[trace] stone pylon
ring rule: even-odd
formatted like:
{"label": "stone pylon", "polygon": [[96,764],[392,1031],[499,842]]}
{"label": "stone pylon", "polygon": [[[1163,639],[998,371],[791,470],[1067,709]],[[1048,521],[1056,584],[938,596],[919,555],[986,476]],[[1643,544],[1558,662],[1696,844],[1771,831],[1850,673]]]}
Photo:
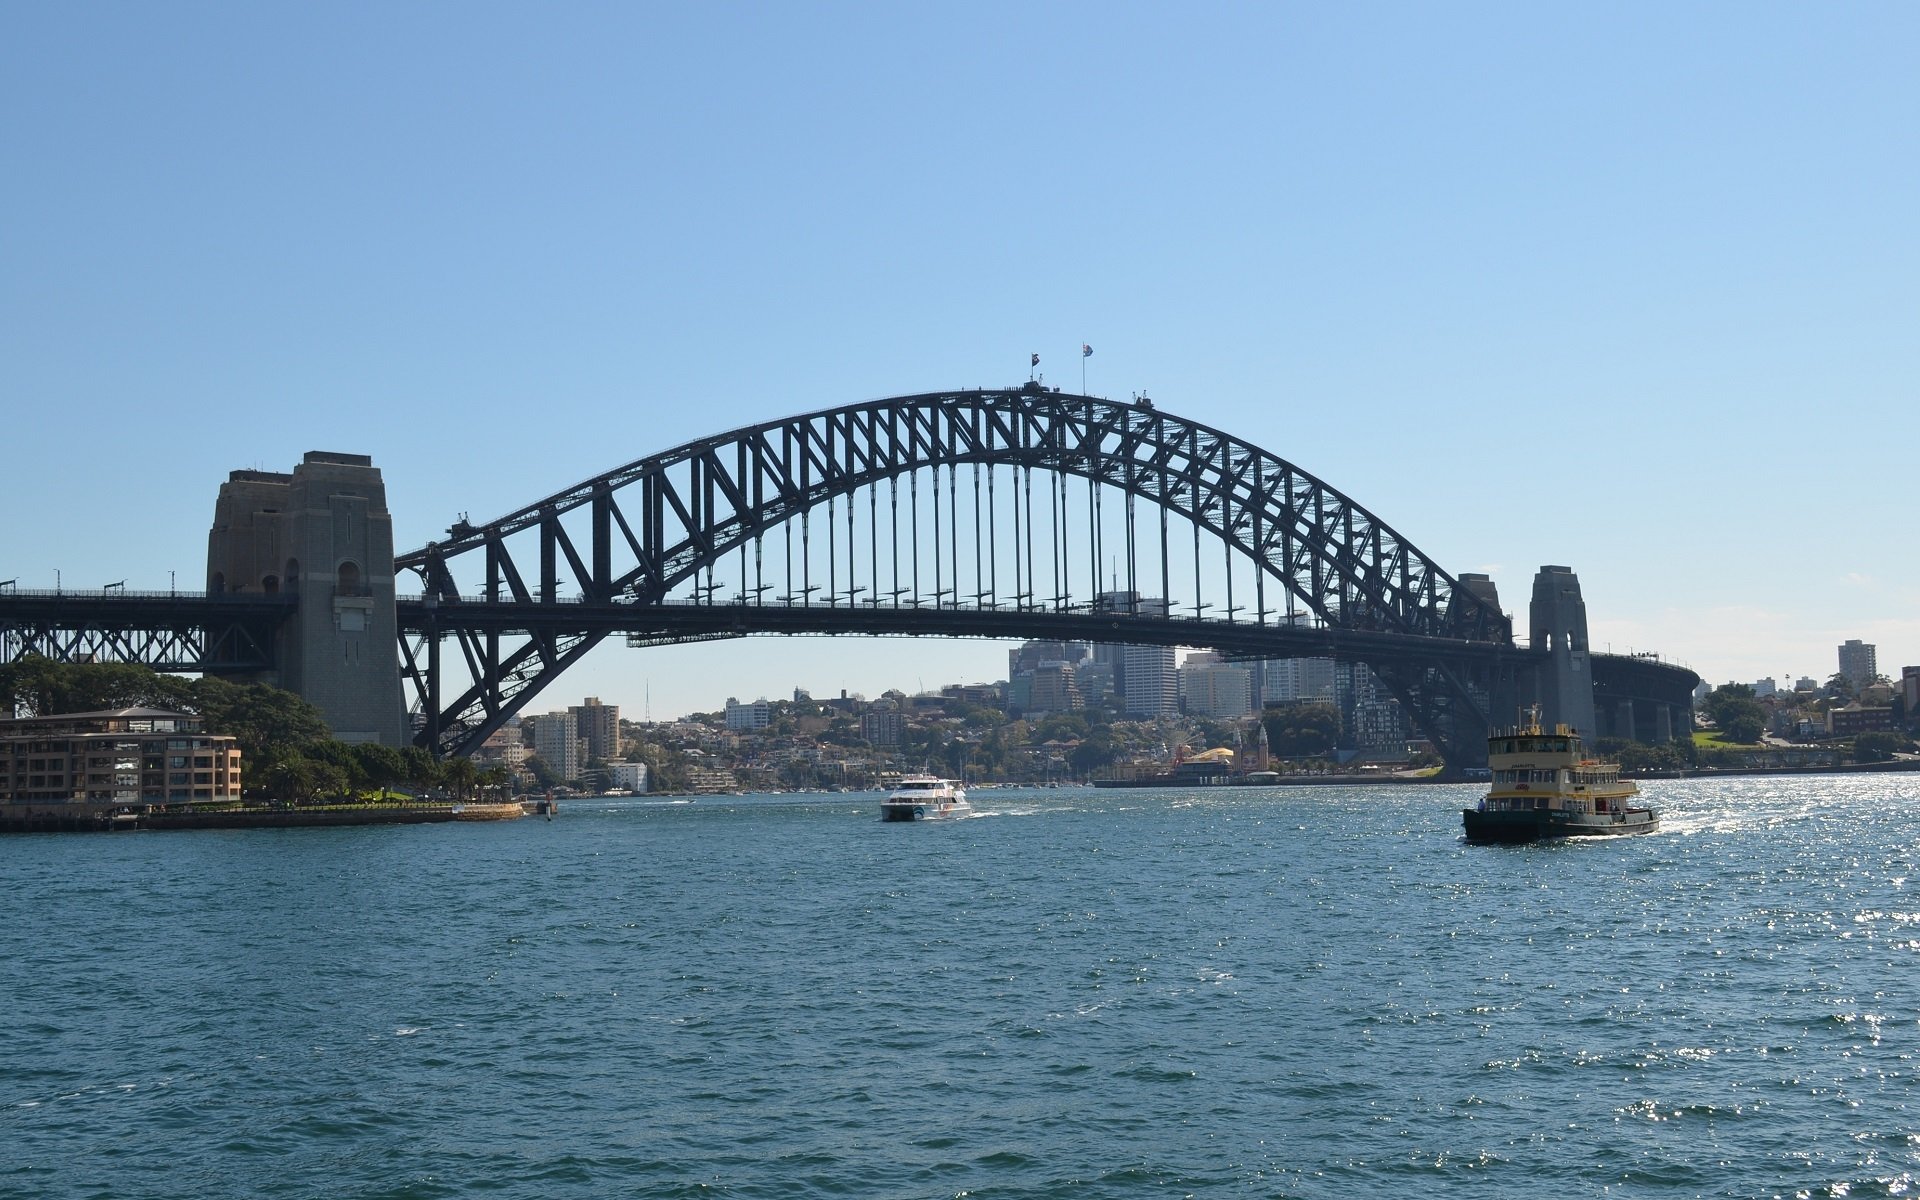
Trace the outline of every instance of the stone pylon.
{"label": "stone pylon", "polygon": [[1530,607],[1530,639],[1534,650],[1547,649],[1547,661],[1537,669],[1535,695],[1542,708],[1542,720],[1548,727],[1564,723],[1589,740],[1597,734],[1586,612],[1577,577],[1569,566],[1544,565],[1535,576]]}
{"label": "stone pylon", "polygon": [[298,604],[281,628],[275,648],[276,669],[260,680],[295,692],[318,706],[338,740],[404,746],[409,742],[399,665],[392,531],[381,475],[369,456],[313,451],[290,473],[236,470],[221,486],[208,545],[207,591],[213,595],[239,592],[295,594]]}

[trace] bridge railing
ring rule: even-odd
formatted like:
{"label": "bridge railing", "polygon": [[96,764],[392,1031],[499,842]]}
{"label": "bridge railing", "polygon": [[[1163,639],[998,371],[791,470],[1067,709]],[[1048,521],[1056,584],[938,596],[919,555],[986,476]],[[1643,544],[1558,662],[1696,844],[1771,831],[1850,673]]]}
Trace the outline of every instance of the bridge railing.
{"label": "bridge railing", "polygon": [[[530,606],[596,606],[755,609],[805,608],[846,610],[879,609],[953,612],[1006,613],[1030,612],[1087,615],[1145,621],[1179,620],[1319,630],[1334,628],[1316,613],[1289,617],[1269,609],[1263,619],[1186,613],[1179,610],[1194,606],[1177,603],[1167,612],[1151,611],[1144,603],[1139,610],[1103,607],[1094,602],[1040,602],[1021,605],[1011,601],[976,603],[930,600],[894,602],[881,597],[860,598],[849,603],[843,594],[826,600],[813,595],[756,600],[671,597],[655,602],[640,602],[629,594],[610,600],[596,600],[580,596],[561,596],[549,601],[529,601]],[[397,595],[396,601],[403,604],[458,606],[463,605],[522,604],[509,596],[494,601],[480,595],[441,596],[415,593]]]}
{"label": "bridge railing", "polygon": [[133,601],[174,600],[246,603],[277,602],[292,603],[298,600],[298,593],[231,592],[215,593],[185,590],[73,589],[23,589],[8,587],[0,590],[0,602],[13,598],[48,600],[66,599],[96,601],[128,600]]}

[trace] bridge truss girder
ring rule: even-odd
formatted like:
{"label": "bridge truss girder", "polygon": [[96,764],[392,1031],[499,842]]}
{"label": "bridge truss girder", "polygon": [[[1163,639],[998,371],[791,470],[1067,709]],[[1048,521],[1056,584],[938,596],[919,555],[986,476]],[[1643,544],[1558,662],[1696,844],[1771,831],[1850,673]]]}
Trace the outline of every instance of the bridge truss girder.
{"label": "bridge truss girder", "polygon": [[261,672],[274,669],[275,630],[294,609],[295,597],[211,597],[195,593],[130,593],[9,592],[0,596],[0,663],[34,655],[61,662],[117,662],[142,664],[161,671],[212,674]]}
{"label": "bridge truss girder", "polygon": [[[1511,645],[1511,624],[1373,514],[1310,474],[1242,439],[1153,408],[1029,387],[1015,390],[939,393],[875,401],[750,426],[636,461],[481,526],[457,522],[448,539],[399,557],[397,566],[418,571],[437,614],[417,628],[403,656],[424,743],[444,753],[468,752],[610,631],[581,617],[595,604],[651,610],[674,598],[713,599],[717,563],[740,557],[740,589],[770,628],[791,608],[851,609],[881,627],[885,611],[956,614],[965,608],[960,469],[972,468],[973,607],[1030,616],[1094,608],[1104,554],[1117,577],[1120,545],[1104,545],[1103,495],[1125,503],[1126,594],[1172,604],[1169,516],[1192,528],[1194,612],[1225,611],[1208,624],[1262,628],[1303,620],[1349,635],[1396,634],[1444,645]],[[1421,727],[1455,755],[1485,726],[1487,700],[1470,667],[1431,651],[1372,663]],[[521,615],[513,631],[488,625],[454,579],[456,563],[479,578],[479,605],[510,605]],[[1225,604],[1203,600],[1203,540],[1224,556]],[[767,584],[766,538],[785,531],[785,583]],[[1068,543],[1074,524],[1069,481],[1085,483],[1084,545]],[[1011,531],[996,526],[996,481],[1012,475]],[[890,589],[880,571],[883,486],[892,525]],[[859,563],[856,508],[866,497],[872,563]],[[912,580],[902,577],[901,512],[912,513]],[[1043,533],[1051,533],[1053,593],[1033,559]],[[1136,503],[1158,518],[1158,552],[1138,534]],[[467,682],[451,686],[442,640],[450,636]],[[820,550],[813,524],[825,526],[826,583],[814,583]],[[1033,507],[1037,474],[1052,521],[1045,531]],[[1000,636],[1026,636],[1036,623],[997,621]],[[1009,532],[1012,541],[1011,590],[998,584]],[[836,559],[843,499],[846,562]],[[931,557],[919,540],[930,507]],[[796,573],[792,537],[798,525],[803,553]],[[984,526],[980,468],[988,470]],[[1074,601],[1075,572],[1086,585]]]}

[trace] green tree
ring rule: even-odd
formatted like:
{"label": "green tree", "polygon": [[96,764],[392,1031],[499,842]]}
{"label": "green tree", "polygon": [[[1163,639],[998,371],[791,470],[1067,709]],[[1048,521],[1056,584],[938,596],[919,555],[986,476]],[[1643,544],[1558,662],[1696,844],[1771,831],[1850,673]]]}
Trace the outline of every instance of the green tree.
{"label": "green tree", "polygon": [[464,799],[469,797],[479,780],[480,770],[469,757],[457,756],[444,761],[444,782],[457,798]]}
{"label": "green tree", "polygon": [[1756,698],[1754,690],[1750,685],[1730,683],[1713,689],[1701,702],[1700,711],[1718,726],[1723,725],[1726,717],[1737,705],[1754,702]]}
{"label": "green tree", "polygon": [[319,783],[314,764],[303,756],[295,754],[273,756],[260,764],[261,784],[274,799],[297,804],[310,802],[314,797]]}
{"label": "green tree", "polygon": [[1268,708],[1263,714],[1271,752],[1279,757],[1292,758],[1326,755],[1338,745],[1340,726],[1339,711],[1332,705],[1324,702],[1302,701]]}
{"label": "green tree", "polygon": [[1912,748],[1909,740],[1900,734],[1878,731],[1859,734],[1854,741],[1853,757],[1856,762],[1867,763],[1890,761],[1896,754]]}
{"label": "green tree", "polygon": [[365,743],[353,747],[358,764],[359,773],[369,786],[384,791],[407,778],[407,764],[404,756],[399,750],[377,743]]}
{"label": "green tree", "polygon": [[1196,745],[1195,749],[1209,749],[1222,747],[1236,748],[1237,732],[1231,725],[1212,719],[1203,717],[1196,719],[1195,724],[1199,741],[1205,745]]}
{"label": "green tree", "polygon": [[536,754],[526,757],[521,764],[532,777],[537,787],[544,788],[556,787],[566,783],[542,756]]}
{"label": "green tree", "polygon": [[1072,741],[1084,739],[1091,731],[1090,723],[1082,714],[1060,713],[1040,717],[1032,725],[1030,740],[1037,743],[1056,741]]}
{"label": "green tree", "polygon": [[273,748],[303,750],[332,736],[318,708],[295,693],[262,684],[239,685],[214,677],[204,677],[192,682],[185,701],[190,710],[202,717],[209,732],[234,736],[243,755],[243,764]]}
{"label": "green tree", "polygon": [[1766,712],[1758,703],[1749,700],[1735,702],[1724,709],[1724,718],[1718,723],[1724,740],[1744,744],[1760,742],[1766,727]]}
{"label": "green tree", "polygon": [[364,772],[357,746],[330,739],[315,742],[303,748],[302,753],[318,766],[329,768],[342,780],[339,792],[323,794],[346,794],[368,785],[370,781]]}
{"label": "green tree", "polygon": [[405,779],[412,786],[423,789],[435,787],[441,782],[441,763],[433,757],[431,752],[420,746],[407,746],[401,752],[405,767]]}
{"label": "green tree", "polygon": [[331,762],[309,760],[313,785],[313,794],[316,799],[325,800],[349,799],[354,793],[353,780],[345,770]]}
{"label": "green tree", "polygon": [[1114,760],[1114,749],[1110,734],[1107,730],[1101,729],[1093,732],[1067,755],[1067,760],[1075,775],[1083,778],[1090,777],[1098,771],[1111,765]]}
{"label": "green tree", "polygon": [[62,663],[37,655],[28,655],[0,667],[0,715],[9,716],[19,712],[34,716],[100,711],[139,706],[175,709],[184,709],[189,685],[181,679],[165,676],[143,665],[116,663]]}

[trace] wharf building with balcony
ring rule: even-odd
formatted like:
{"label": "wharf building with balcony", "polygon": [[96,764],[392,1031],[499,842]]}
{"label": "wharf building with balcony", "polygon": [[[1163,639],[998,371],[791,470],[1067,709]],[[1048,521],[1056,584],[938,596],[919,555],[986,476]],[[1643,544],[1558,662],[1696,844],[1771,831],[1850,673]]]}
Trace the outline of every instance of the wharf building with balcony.
{"label": "wharf building with balcony", "polygon": [[234,737],[205,733],[199,716],[167,710],[136,707],[0,721],[0,803],[11,805],[89,805],[110,807],[238,800],[241,795],[241,752]]}

